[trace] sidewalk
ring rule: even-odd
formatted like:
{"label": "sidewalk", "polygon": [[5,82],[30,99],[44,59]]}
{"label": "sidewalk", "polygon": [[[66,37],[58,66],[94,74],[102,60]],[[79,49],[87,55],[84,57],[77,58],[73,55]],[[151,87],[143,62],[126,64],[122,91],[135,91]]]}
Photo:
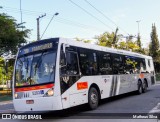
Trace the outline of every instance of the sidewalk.
{"label": "sidewalk", "polygon": [[13,101],[9,99],[3,99],[1,95],[0,99],[1,98],[4,100],[0,101],[0,114],[7,113],[15,113],[15,111],[13,105]]}
{"label": "sidewalk", "polygon": [[14,109],[12,100],[8,100],[10,101],[4,101],[0,102],[0,114],[7,113],[15,113],[15,110]]}
{"label": "sidewalk", "polygon": [[0,106],[3,105],[9,104],[13,104],[12,100],[8,100],[10,101],[4,101],[0,102]]}
{"label": "sidewalk", "polygon": [[156,84],[160,84],[160,81],[156,81]]}

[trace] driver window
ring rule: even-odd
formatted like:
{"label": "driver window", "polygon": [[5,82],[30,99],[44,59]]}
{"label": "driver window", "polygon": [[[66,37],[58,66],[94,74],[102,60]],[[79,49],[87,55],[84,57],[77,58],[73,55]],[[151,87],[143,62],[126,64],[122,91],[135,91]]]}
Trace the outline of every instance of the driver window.
{"label": "driver window", "polygon": [[[64,74],[71,75],[75,75],[79,74],[78,62],[77,57],[77,53],[73,52],[71,52],[67,51],[66,54],[66,66],[62,67],[61,68],[61,73]],[[63,60],[62,58],[61,60]]]}

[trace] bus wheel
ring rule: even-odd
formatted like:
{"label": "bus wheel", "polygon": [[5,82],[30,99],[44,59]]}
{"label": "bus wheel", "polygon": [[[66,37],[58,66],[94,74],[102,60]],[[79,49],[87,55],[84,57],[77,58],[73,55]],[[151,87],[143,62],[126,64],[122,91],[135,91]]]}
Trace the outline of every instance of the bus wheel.
{"label": "bus wheel", "polygon": [[139,94],[142,94],[143,90],[143,87],[141,82],[139,80],[138,87],[137,93]]}
{"label": "bus wheel", "polygon": [[143,86],[142,92],[145,93],[147,90],[147,86],[146,81],[144,81],[142,86]]}
{"label": "bus wheel", "polygon": [[91,87],[89,91],[88,98],[88,102],[89,106],[92,110],[97,108],[98,106],[99,100],[98,91],[95,89],[97,88]]}

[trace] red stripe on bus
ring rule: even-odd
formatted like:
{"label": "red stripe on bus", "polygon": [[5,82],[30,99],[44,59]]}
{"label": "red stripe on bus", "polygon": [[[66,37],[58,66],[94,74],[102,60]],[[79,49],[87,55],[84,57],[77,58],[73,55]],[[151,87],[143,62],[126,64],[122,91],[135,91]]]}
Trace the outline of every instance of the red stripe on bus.
{"label": "red stripe on bus", "polygon": [[51,88],[55,85],[53,84],[46,84],[48,85],[35,86],[22,88],[15,88],[15,92],[29,91],[34,90],[44,89],[49,88]]}
{"label": "red stripe on bus", "polygon": [[88,82],[78,82],[77,84],[77,88],[78,90],[87,89],[88,87]]}

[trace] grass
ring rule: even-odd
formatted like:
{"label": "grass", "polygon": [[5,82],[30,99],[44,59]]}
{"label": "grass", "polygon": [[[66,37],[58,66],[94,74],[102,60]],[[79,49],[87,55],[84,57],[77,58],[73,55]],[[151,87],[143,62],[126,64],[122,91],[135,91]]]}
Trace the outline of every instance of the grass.
{"label": "grass", "polygon": [[0,90],[0,102],[12,100],[12,95],[10,90]]}

